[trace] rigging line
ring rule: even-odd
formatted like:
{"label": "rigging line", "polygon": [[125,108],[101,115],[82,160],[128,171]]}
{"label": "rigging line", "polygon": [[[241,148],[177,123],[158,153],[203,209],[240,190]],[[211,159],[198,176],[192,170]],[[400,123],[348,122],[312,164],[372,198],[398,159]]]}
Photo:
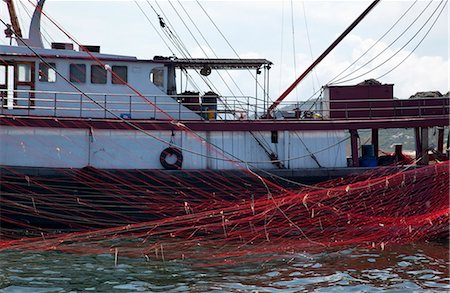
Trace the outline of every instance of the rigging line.
{"label": "rigging line", "polygon": [[[208,55],[197,39],[189,28],[186,23],[176,9],[170,0],[168,2],[172,7],[177,15],[180,19],[183,24],[198,46],[206,57],[209,58]],[[221,78],[225,85],[234,97],[235,97],[235,95],[231,88],[229,86],[219,72],[217,72],[220,78]],[[241,91],[242,96],[244,95]],[[189,14],[188,17],[190,17]],[[232,80],[233,82],[235,81],[233,80]]]}
{"label": "rigging line", "polygon": [[[294,75],[294,79],[297,75],[297,66],[296,53],[295,38],[294,19],[294,9],[293,0],[290,1],[291,14],[290,12],[291,20],[291,25],[292,43],[293,63]],[[299,99],[298,93],[298,89],[297,86],[295,90],[296,97],[297,103]]]}
{"label": "rigging line", "polygon": [[[162,23],[161,26],[165,35],[172,43],[182,56],[184,58],[189,59],[193,59],[188,51],[184,46],[176,37],[172,32],[167,26],[166,24]],[[196,68],[195,70],[203,81],[209,88],[212,91],[217,91],[217,88],[212,84],[211,84],[207,78],[199,74],[198,70]],[[187,73],[191,78],[189,80],[190,84],[194,86],[194,88],[198,91],[200,91],[200,88],[192,77]],[[160,21],[164,21],[161,18]]]}
{"label": "rigging line", "polygon": [[[353,62],[346,68],[333,78],[326,83],[328,84],[332,84],[334,80],[335,80],[346,71],[350,68],[363,57],[377,44],[398,24],[412,8],[417,2],[417,0],[411,4],[409,7],[400,17],[388,30],[358,58]],[[311,106],[309,110],[311,110],[314,105],[319,101],[320,97],[323,93],[323,88],[322,86],[320,95],[319,95]],[[316,91],[311,97],[306,100],[310,100],[314,95],[318,93],[318,91]]]}
{"label": "rigging line", "polygon": [[[43,34],[41,34],[43,38],[49,46],[50,44],[51,46],[52,41],[53,43],[54,41],[53,37],[49,34],[45,28],[41,27]],[[25,5],[23,1],[17,1],[21,4],[22,8],[31,20],[32,18],[32,14],[29,10]],[[48,40],[50,39],[51,41]],[[20,10],[19,11],[20,13]]]}
{"label": "rigging line", "polygon": [[[41,56],[37,52],[27,45],[26,45],[30,51],[31,51],[43,62],[48,66],[54,70],[57,74],[77,91],[89,99],[95,104],[106,111],[119,120],[126,124],[132,128],[137,130],[159,141],[164,143],[168,143],[168,142],[158,137],[153,136],[148,132],[131,122],[119,116],[110,110],[104,107],[86,94],[82,91],[75,85],[62,75]],[[239,163],[245,163],[244,161],[231,154],[205,139],[198,134],[194,132],[183,124],[179,123],[164,111],[155,105],[138,92],[126,82],[127,86],[134,91],[141,97],[156,108],[162,113],[166,115],[170,120],[173,125],[181,130],[189,131],[193,136],[197,136],[202,142],[205,142],[214,147],[216,152],[222,156],[229,155],[232,159],[227,158],[229,162],[231,162],[236,165],[244,169]],[[69,38],[76,43],[76,40],[67,33],[46,14],[41,10],[40,12],[45,16],[59,29]],[[91,54],[92,59],[102,65],[101,61],[96,58]],[[269,181],[267,183],[278,188],[285,189],[280,187]],[[2,23],[6,26],[6,23],[0,19]]]}
{"label": "rigging line", "polygon": [[[172,3],[172,2],[169,1],[169,3],[172,7],[177,15],[179,17],[183,24],[204,54],[207,56],[206,52],[204,50],[200,44],[179,13]],[[210,89],[212,91],[219,93],[218,89],[212,84],[209,78],[202,75],[201,75],[197,69],[195,69],[195,70],[200,77]],[[220,73],[218,74],[228,89],[232,94],[234,97],[235,95],[229,86]],[[168,29],[169,33],[173,34],[169,27],[168,26],[164,24],[164,27],[162,24],[162,28],[164,28]],[[220,99],[222,103],[226,107],[230,109],[231,108],[230,106],[226,104],[226,102],[221,99]],[[191,59],[191,56],[187,49],[185,49],[187,57],[188,55]],[[242,102],[241,102],[237,99],[236,99],[241,107],[243,106]],[[194,80],[192,77],[190,80],[192,83]],[[157,11],[152,7],[154,9],[155,13]],[[182,47],[185,48],[184,44]],[[189,16],[190,18],[189,14],[185,13]],[[160,18],[160,21],[164,21],[162,20]],[[198,91],[198,85],[197,87],[196,85],[197,89]],[[151,4],[147,1],[147,3]],[[242,93],[241,91],[242,95],[245,95]],[[157,16],[160,17],[159,15]]]}
{"label": "rigging line", "polygon": [[[25,45],[28,49],[45,64],[54,70],[56,74],[74,88],[78,92],[90,100],[99,107],[110,113],[114,117],[132,128],[163,143],[169,144],[171,143],[161,138],[157,137],[126,119],[125,119],[108,109],[85,93],[59,72],[31,47],[25,43]],[[212,143],[207,141],[207,140],[183,124],[178,122],[164,111],[155,105],[127,83],[125,83],[130,89],[136,92],[136,94],[152,105],[171,120],[169,122],[180,130],[184,130],[197,137],[201,142],[205,142],[214,147],[214,151],[225,158],[230,162],[245,170],[245,168],[241,165],[246,163],[242,160],[224,150]],[[57,28],[73,41],[78,44],[75,39],[66,32],[58,25],[46,14],[40,9],[40,13],[47,17]],[[87,52],[91,57],[94,60],[98,63],[104,66],[104,64],[89,52]],[[0,20],[6,28],[8,26],[1,18]],[[180,149],[194,153],[194,152],[178,146]],[[267,181],[267,183],[278,188],[274,183]],[[225,155],[229,155],[232,159],[226,157]]]}
{"label": "rigging line", "polygon": [[[310,110],[311,112],[312,109],[320,99],[322,96],[323,98],[324,87],[322,87],[318,89],[308,100],[311,100],[312,98],[315,94],[319,93],[317,97],[311,105],[308,110]],[[323,112],[322,115],[323,117]],[[323,110],[322,108],[321,110]]]}
{"label": "rigging line", "polygon": [[[227,44],[231,49],[240,61],[241,60],[240,56],[225,36],[217,25],[205,9],[201,4],[199,0],[196,0],[196,2],[216,29]],[[248,71],[252,77],[256,82],[261,89],[265,89],[253,75],[249,69]],[[269,96],[270,102],[272,102],[272,98],[271,100]]]}
{"label": "rigging line", "polygon": [[412,53],[420,46],[423,41],[428,35],[431,30],[434,26],[437,21],[441,15],[446,6],[448,2],[447,0],[444,4],[444,5],[438,15],[425,34],[419,42],[411,51],[406,57],[395,66],[391,69],[382,75],[376,78],[378,79],[383,77],[391,72],[397,68],[405,61],[409,58]]}
{"label": "rigging line", "polygon": [[157,15],[160,20],[161,21],[165,22],[170,26],[163,26],[161,27],[167,29],[170,33],[170,34],[174,36],[175,38],[187,53],[190,55],[188,52],[189,52],[187,48],[180,37],[176,32],[171,30],[170,27],[174,28],[174,27],[167,16],[164,11],[159,4],[157,0],[154,0],[154,1],[158,7],[164,17],[164,21],[162,18],[156,11],[148,0],[145,1],[150,5]]}
{"label": "rigging line", "polygon": [[[152,9],[155,13],[159,20],[159,23],[161,28],[163,32],[166,36],[171,42],[174,46],[185,59],[189,54],[189,53],[187,49],[184,45],[179,37],[167,26],[166,21],[171,27],[171,25],[168,19],[166,20],[158,13],[151,3],[147,0],[146,2]],[[165,18],[166,17],[164,13],[164,11],[162,11],[162,12]]]}
{"label": "rigging line", "polygon": [[[395,27],[398,23],[408,12],[417,2],[417,0],[401,15],[401,16],[382,37],[381,37],[367,50],[356,60],[340,73],[326,83],[326,84],[330,84],[337,78],[341,75],[358,61],[365,55],[378,43]],[[320,93],[313,103],[309,109],[310,111],[315,104],[319,101],[320,97],[323,93],[323,87],[321,87],[321,88],[317,90],[307,99],[300,105],[302,105],[311,100],[314,96],[320,92]]]}
{"label": "rigging line", "polygon": [[282,3],[281,20],[281,24],[280,43],[280,62],[279,73],[278,92],[281,92],[281,83],[283,79],[282,77],[283,75],[283,71],[282,73],[283,67],[283,51],[284,31],[284,8],[285,10],[284,5],[285,1],[281,1]]}
{"label": "rigging line", "polygon": [[[138,1],[134,0],[135,3],[143,14],[152,27],[156,32],[165,45],[169,50],[174,57],[176,58],[176,54],[175,53],[166,41],[154,24],[153,24],[148,15],[139,4]],[[199,91],[199,87],[191,77],[188,81],[197,91]],[[183,52],[182,48],[180,48],[177,42],[174,43],[172,42],[177,49],[181,54],[181,55],[185,56],[184,52]],[[153,10],[157,16],[159,16],[158,14],[152,5],[147,1],[147,2]],[[164,30],[163,29],[164,34],[170,39],[171,39],[170,35]],[[186,70],[186,75],[190,76],[189,75],[189,74]]]}
{"label": "rigging line", "polygon": [[[202,38],[205,42],[215,57],[215,58],[219,58],[218,57],[211,45],[209,43],[204,36],[196,24],[192,19],[190,15],[186,10],[182,4],[180,0],[176,0],[181,7]],[[225,71],[242,96],[244,96],[244,94],[227,69]],[[219,75],[227,87],[229,88],[227,84],[224,79],[218,71]],[[206,57],[207,55],[203,48],[199,45],[205,55]],[[234,95],[230,89],[230,91],[233,95],[234,97]],[[196,39],[197,44],[199,44],[197,41]],[[171,3],[170,0],[169,3]]]}
{"label": "rigging line", "polygon": [[442,0],[440,3],[432,13],[425,23],[403,46],[389,58],[373,69],[366,72],[350,79],[342,81],[344,79],[359,71],[364,68],[373,61],[386,51],[404,35],[419,19],[431,5],[432,1],[431,0],[428,4],[403,32],[389,44],[380,52],[375,56],[362,65],[357,69],[345,75],[339,79],[334,82],[334,84],[338,84],[353,80],[357,78],[361,77],[377,68],[381,66],[388,61],[400,51],[408,45],[422,29],[423,27],[435,13],[442,3]]}
{"label": "rigging line", "polygon": [[[308,45],[310,53],[311,61],[313,62],[314,60],[312,46],[310,38],[309,28],[307,20],[306,9],[304,1],[301,1],[304,19],[305,26],[308,43]],[[318,87],[320,87],[320,82],[318,78],[317,72],[314,69],[312,70],[315,77],[316,78]],[[315,87],[314,78],[310,79],[312,80],[313,91],[316,91]]]}
{"label": "rigging line", "polygon": [[[277,156],[275,152],[274,153],[270,147],[268,147],[266,148],[261,140],[257,138],[253,131],[249,131],[249,132],[256,141],[257,143],[263,150],[269,158],[272,158],[273,155]],[[275,164],[281,169],[285,168],[284,167],[284,164],[276,156],[276,161],[275,158],[269,162]],[[250,162],[245,162],[246,164],[246,165]],[[264,139],[263,137],[263,140],[265,143]]]}
{"label": "rigging line", "polygon": [[[148,0],[147,1],[148,5],[152,8],[160,20],[160,24],[167,37],[172,40],[172,43],[177,47],[181,54],[186,58],[192,58],[192,57],[188,50],[176,32],[171,30],[169,26],[173,26],[168,19],[162,19],[162,18]],[[212,91],[218,92],[218,89],[210,82],[209,78],[202,76],[196,68],[197,73],[203,81],[209,88]],[[161,11],[161,8],[156,0],[154,1],[158,6]],[[195,86],[199,92],[199,85],[195,85]],[[193,78],[191,78],[191,82],[195,82]],[[167,18],[163,11],[162,11],[163,15]],[[175,10],[177,14],[179,13]],[[164,22],[167,21],[167,24]]]}
{"label": "rigging line", "polygon": [[[180,123],[166,112],[157,106],[144,96],[127,82],[124,82],[125,85],[137,95],[161,113],[168,118],[169,122],[178,127]],[[79,46],[82,47],[79,42],[62,28],[56,21],[51,18],[41,9],[37,6],[35,6],[39,11],[43,15],[64,34],[68,38]],[[58,72],[57,72],[65,81],[79,92],[83,94],[90,99],[96,104],[101,107],[101,105],[82,91],[74,84]],[[97,58],[89,51],[85,50],[88,55],[96,62],[104,67],[110,72],[118,78],[122,79],[114,73],[111,68],[106,67],[104,63]],[[47,62],[45,61],[43,57],[38,54],[34,49],[29,46],[25,44],[29,50],[56,72],[56,69]],[[130,124],[126,119],[120,119],[127,124]],[[2,20],[0,21],[6,26],[8,25]],[[28,1],[34,5],[30,0]],[[113,116],[118,116],[114,114]]]}
{"label": "rigging line", "polygon": [[149,23],[158,35],[165,45],[169,50],[173,56],[176,56],[172,49],[170,47],[167,43],[165,39],[164,39],[159,31],[152,22],[149,17],[140,5],[137,0],[134,1],[134,2],[137,6],[139,9],[143,14]]}
{"label": "rigging line", "polygon": [[409,7],[382,36],[374,43],[359,57],[337,75],[329,81],[328,81],[327,85],[331,83],[344,73],[346,71],[354,65],[360,60],[372,49],[399,23],[406,15],[418,1],[419,0],[415,0]]}
{"label": "rigging line", "polygon": [[[191,22],[197,30],[212,52],[215,57],[218,58],[217,54],[214,51],[201,32],[198,27],[192,19],[189,13],[185,9],[179,0],[178,2],[179,4]],[[245,109],[245,101],[241,101],[234,93],[222,75],[218,70],[217,73],[218,75],[232,95],[237,102],[240,108]],[[178,12],[170,1],[168,1],[171,5],[183,23],[186,28],[194,39],[197,44],[207,58],[209,58],[206,52],[195,37],[192,32],[179,14]],[[230,79],[236,87],[240,93],[242,97],[246,97],[245,96],[233,77],[231,75],[227,69],[226,72]],[[225,107],[229,109],[233,109],[225,100],[220,99],[222,103]],[[219,93],[216,88],[216,93]],[[236,114],[235,115],[237,118]]]}
{"label": "rigging line", "polygon": [[[57,75],[71,86],[78,92],[83,96],[87,98],[96,105],[102,109],[106,111],[113,116],[126,124],[137,130],[139,130],[161,142],[168,143],[164,140],[150,134],[146,131],[136,125],[121,117],[112,111],[107,108],[84,92],[73,83],[58,71],[39,54],[31,47],[24,42],[22,38],[21,38],[16,35],[35,56],[50,68],[54,70]],[[6,24],[1,18],[0,20],[6,27]],[[161,110],[163,113],[167,114]],[[169,121],[171,122],[175,120]]]}
{"label": "rigging line", "polygon": [[371,69],[355,77],[343,81],[337,82],[340,83],[344,83],[361,77],[371,72],[385,64],[389,61],[399,53],[412,41],[416,38],[416,37],[428,23],[435,14],[439,8],[443,3],[443,1],[441,1],[434,11],[432,13],[427,19],[425,22],[415,34],[399,49],[392,55],[384,61],[378,65]]}
{"label": "rigging line", "polygon": [[314,154],[315,153],[312,153],[304,142],[296,131],[294,132],[297,137],[305,148],[307,152],[308,152],[310,156],[315,162],[318,166],[319,168],[323,168],[322,167],[317,158]]}

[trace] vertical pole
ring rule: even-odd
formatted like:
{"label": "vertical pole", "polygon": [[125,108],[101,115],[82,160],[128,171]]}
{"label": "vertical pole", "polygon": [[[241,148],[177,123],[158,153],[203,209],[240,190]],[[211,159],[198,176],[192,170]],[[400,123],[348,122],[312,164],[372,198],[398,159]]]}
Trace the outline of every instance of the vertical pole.
{"label": "vertical pole", "polygon": [[255,120],[258,116],[258,85],[258,77],[260,68],[256,69],[255,78]]}
{"label": "vertical pole", "polygon": [[130,94],[129,99],[129,109],[130,119],[132,116],[132,97]]}
{"label": "vertical pole", "polygon": [[396,162],[398,162],[402,161],[403,157],[402,150],[402,144],[396,144],[395,147],[395,158]]}
{"label": "vertical pole", "polygon": [[421,130],[421,139],[422,145],[421,143],[422,153],[422,157],[421,164],[426,165],[428,165],[429,161],[428,150],[429,143],[428,145],[428,129],[427,127],[423,127]]}
{"label": "vertical pole", "polygon": [[266,67],[264,67],[263,84],[263,112],[265,116],[267,114],[266,109],[266,70],[267,72]]}
{"label": "vertical pole", "polygon": [[81,119],[82,115],[83,100],[83,95],[80,95],[80,99],[79,108],[80,106],[79,116]]}
{"label": "vertical pole", "polygon": [[374,144],[374,154],[376,158],[378,158],[379,148],[379,130],[377,129],[372,129],[372,133],[371,142],[373,146]]}
{"label": "vertical pole", "polygon": [[56,98],[57,94],[55,92],[54,94],[54,98],[53,102],[54,106],[54,117],[58,116],[57,115],[57,96]]}
{"label": "vertical pole", "polygon": [[415,139],[415,143],[416,159],[417,159],[421,156],[422,150],[421,145],[420,128],[421,127],[417,127],[414,129]]}
{"label": "vertical pole", "polygon": [[443,154],[444,146],[444,127],[438,127],[438,134],[437,151],[442,154]]}
{"label": "vertical pole", "polygon": [[352,129],[348,131],[350,131],[351,141],[351,151],[353,163],[354,168],[355,167],[359,167],[358,145],[358,140],[357,142],[358,137],[358,133],[356,129]]}

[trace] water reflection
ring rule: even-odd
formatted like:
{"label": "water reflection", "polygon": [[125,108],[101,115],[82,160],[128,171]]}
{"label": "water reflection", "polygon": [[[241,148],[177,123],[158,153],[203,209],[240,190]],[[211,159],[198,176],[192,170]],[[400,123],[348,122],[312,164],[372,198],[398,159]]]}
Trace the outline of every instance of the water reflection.
{"label": "water reflection", "polygon": [[420,243],[415,245],[391,246],[387,245],[385,250],[355,248],[342,250],[338,252],[310,254],[306,252],[282,256],[263,263],[256,263],[219,267],[196,267],[186,261],[149,262],[144,259],[119,258],[119,264],[114,266],[114,255],[81,256],[55,252],[37,253],[10,251],[0,254],[0,292],[67,292],[71,291],[112,292],[206,292],[247,292],[251,291],[266,292],[366,292],[389,291],[394,292],[431,291],[450,291],[448,243]]}

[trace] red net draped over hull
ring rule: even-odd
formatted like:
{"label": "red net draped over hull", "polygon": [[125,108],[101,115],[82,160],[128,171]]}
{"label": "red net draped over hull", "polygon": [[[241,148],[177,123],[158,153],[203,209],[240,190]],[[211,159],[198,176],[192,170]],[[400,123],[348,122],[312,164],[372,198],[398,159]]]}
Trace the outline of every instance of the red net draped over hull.
{"label": "red net draped over hull", "polygon": [[[37,236],[24,237],[9,229],[2,229],[0,249],[59,250],[69,252],[92,253],[103,253],[117,250],[123,255],[157,257],[163,252],[165,259],[200,258],[222,260],[242,256],[284,253],[307,249],[325,249],[340,246],[373,246],[382,247],[394,243],[408,243],[423,239],[449,237],[449,161],[440,164],[394,172],[392,168],[378,169],[358,176],[333,180],[315,185],[288,190],[268,186],[257,178],[226,177],[216,178],[207,172],[198,173],[197,180],[204,181],[204,185],[168,175],[161,177],[151,177],[147,174],[133,174],[133,185],[129,174],[114,174],[98,170],[85,170],[72,175],[71,179],[79,183],[77,190],[56,180],[50,182],[42,178],[27,178],[28,185],[5,178],[3,185],[9,188],[2,196],[2,212],[1,219],[5,226],[11,225],[20,226],[33,233],[43,233]],[[52,234],[41,228],[36,227],[32,220],[39,223],[57,222],[78,231]],[[29,185],[37,185],[42,188],[29,193]],[[17,221],[18,214],[30,221]]]}

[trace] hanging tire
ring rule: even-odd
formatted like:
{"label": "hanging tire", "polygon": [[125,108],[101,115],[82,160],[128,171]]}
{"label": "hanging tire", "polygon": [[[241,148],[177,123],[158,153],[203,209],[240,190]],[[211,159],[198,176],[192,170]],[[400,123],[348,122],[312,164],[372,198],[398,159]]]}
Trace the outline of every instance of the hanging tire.
{"label": "hanging tire", "polygon": [[[160,157],[160,162],[164,169],[169,170],[178,170],[182,168],[183,158],[183,156],[181,150],[175,147],[168,147],[161,152]],[[176,157],[176,161],[174,163],[170,163],[166,160],[168,156],[174,156]]]}

